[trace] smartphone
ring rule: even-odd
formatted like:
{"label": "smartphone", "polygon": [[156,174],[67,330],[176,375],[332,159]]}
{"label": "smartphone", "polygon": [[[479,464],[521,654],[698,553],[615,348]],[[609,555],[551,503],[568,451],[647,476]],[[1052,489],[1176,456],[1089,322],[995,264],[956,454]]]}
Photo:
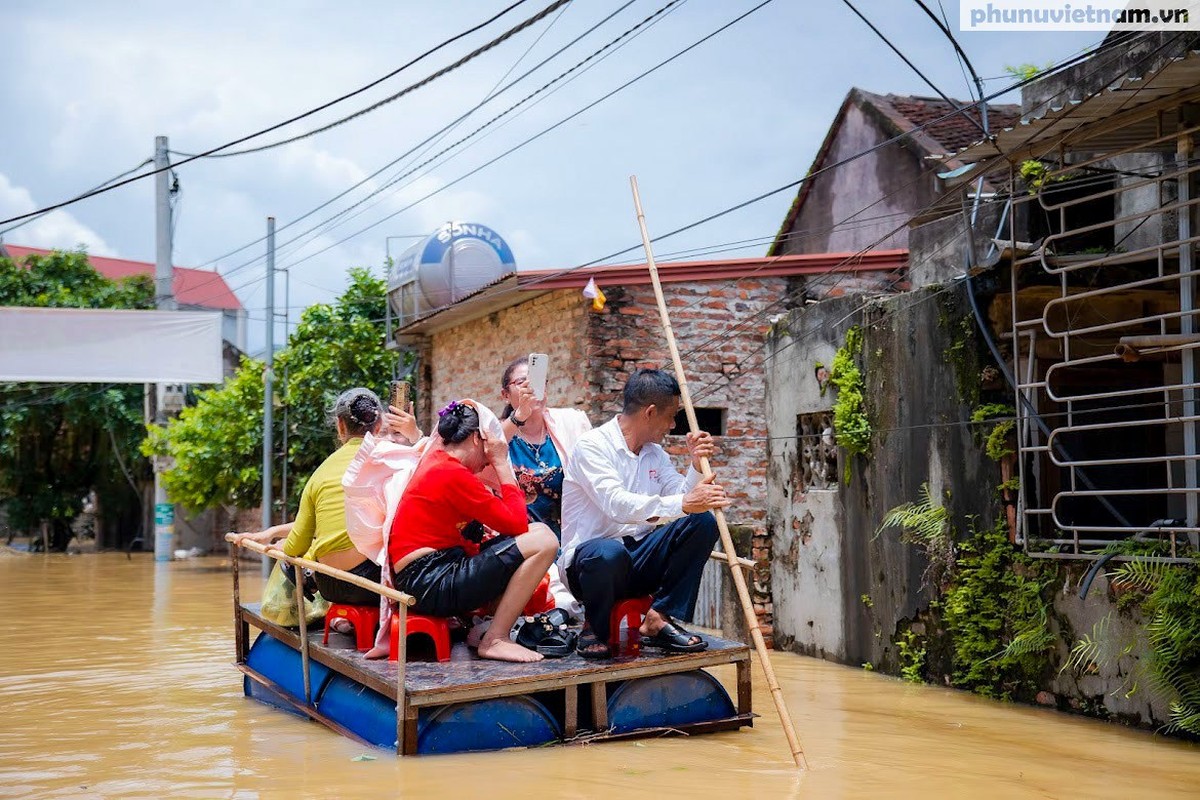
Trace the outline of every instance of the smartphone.
{"label": "smartphone", "polygon": [[391,396],[388,404],[403,411],[407,411],[410,394],[410,384],[406,381],[398,380],[391,383]]}
{"label": "smartphone", "polygon": [[528,358],[528,376],[527,380],[529,387],[533,390],[535,398],[540,401],[544,401],[548,367],[548,355],[540,353],[531,353]]}

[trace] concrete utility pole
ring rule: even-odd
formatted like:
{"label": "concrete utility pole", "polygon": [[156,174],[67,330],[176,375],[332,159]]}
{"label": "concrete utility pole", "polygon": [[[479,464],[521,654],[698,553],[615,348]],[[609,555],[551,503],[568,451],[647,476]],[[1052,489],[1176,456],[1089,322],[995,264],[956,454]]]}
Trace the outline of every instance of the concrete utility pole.
{"label": "concrete utility pole", "polygon": [[[267,234],[265,336],[266,348],[264,378],[263,451],[262,525],[264,530],[272,526],[272,472],[273,450],[273,363],[275,314],[274,301],[275,275],[275,217],[267,217]],[[264,555],[262,559],[263,576],[269,575],[273,561]],[[297,574],[297,585],[301,584],[301,577]]]}
{"label": "concrete utility pole", "polygon": [[[155,140],[155,168],[160,171],[155,175],[156,257],[155,288],[156,308],[160,310],[176,310],[176,304],[173,291],[172,243],[171,239],[170,176],[167,136],[158,136]],[[160,475],[166,465],[156,459],[154,466],[154,553],[156,562],[170,561],[174,548],[174,505],[168,501]],[[160,425],[167,423],[164,407],[164,384],[155,384],[155,422]]]}

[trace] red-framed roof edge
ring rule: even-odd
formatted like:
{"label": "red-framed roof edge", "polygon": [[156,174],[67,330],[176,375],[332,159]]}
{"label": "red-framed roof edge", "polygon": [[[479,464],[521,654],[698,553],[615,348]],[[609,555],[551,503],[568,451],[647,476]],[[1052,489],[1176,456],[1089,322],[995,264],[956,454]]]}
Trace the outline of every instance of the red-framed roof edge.
{"label": "red-framed roof edge", "polygon": [[[908,249],[894,249],[857,253],[831,253],[660,263],[656,264],[661,282],[707,281],[761,277],[784,277],[823,274],[834,272],[888,272],[904,269],[908,262]],[[602,265],[565,271],[557,270],[521,271],[517,273],[518,287],[530,290],[546,290],[583,287],[593,277],[601,285],[635,285],[651,283],[647,263],[628,265]]]}

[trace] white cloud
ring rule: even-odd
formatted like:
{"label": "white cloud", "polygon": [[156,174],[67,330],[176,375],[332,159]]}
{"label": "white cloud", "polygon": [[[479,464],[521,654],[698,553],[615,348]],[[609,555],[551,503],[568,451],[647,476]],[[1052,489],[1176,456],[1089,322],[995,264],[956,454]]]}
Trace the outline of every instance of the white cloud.
{"label": "white cloud", "polygon": [[[5,235],[6,243],[45,248],[72,249],[82,246],[91,254],[105,256],[117,256],[116,251],[96,232],[73,217],[69,212],[59,209],[32,221]],[[8,217],[34,210],[39,207],[27,189],[13,185],[6,175],[0,172],[0,217]]]}

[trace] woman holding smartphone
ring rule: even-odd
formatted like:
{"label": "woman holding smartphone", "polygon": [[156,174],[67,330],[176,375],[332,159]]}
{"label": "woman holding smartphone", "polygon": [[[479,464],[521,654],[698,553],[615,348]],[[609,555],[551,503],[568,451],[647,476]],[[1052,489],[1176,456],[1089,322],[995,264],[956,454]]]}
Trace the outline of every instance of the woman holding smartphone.
{"label": "woman holding smartphone", "polygon": [[538,399],[529,381],[529,357],[521,356],[508,364],[503,373],[501,383],[501,396],[507,405],[501,415],[502,428],[509,441],[509,454],[520,488],[524,490],[529,520],[547,525],[561,541],[561,498],[563,471],[575,443],[581,434],[591,429],[591,423],[581,410],[568,408],[548,408],[544,399]]}

